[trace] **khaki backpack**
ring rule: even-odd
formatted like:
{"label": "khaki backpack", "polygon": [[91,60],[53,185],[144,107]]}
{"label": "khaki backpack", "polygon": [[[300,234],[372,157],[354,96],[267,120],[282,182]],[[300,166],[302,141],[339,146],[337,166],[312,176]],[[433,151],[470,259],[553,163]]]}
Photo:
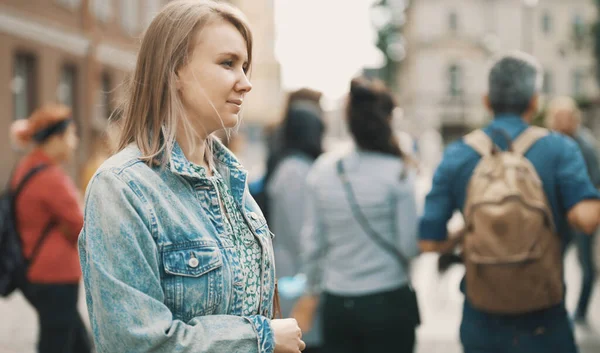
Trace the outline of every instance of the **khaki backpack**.
{"label": "khaki backpack", "polygon": [[538,127],[528,127],[513,143],[502,129],[493,132],[503,134],[508,143],[508,149],[502,152],[484,131],[477,130],[465,136],[464,141],[482,156],[469,182],[463,211],[466,224],[466,233],[464,241],[464,259],[466,267],[466,294],[472,306],[486,312],[501,314],[520,314],[543,309],[559,304],[563,298],[563,267],[560,238],[555,232],[552,213],[539,177],[533,165],[523,156],[535,142],[548,134],[548,130]]}

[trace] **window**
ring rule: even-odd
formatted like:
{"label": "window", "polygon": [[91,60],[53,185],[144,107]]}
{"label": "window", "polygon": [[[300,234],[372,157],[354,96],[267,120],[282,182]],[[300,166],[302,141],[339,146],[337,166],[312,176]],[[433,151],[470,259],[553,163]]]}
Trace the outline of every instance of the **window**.
{"label": "window", "polygon": [[81,4],[81,0],[56,0],[56,2],[70,9],[75,9],[79,8]]}
{"label": "window", "polygon": [[137,34],[139,27],[139,18],[138,14],[139,4],[137,0],[121,0],[121,23],[123,28],[130,34]]}
{"label": "window", "polygon": [[572,23],[573,31],[575,38],[579,40],[584,38],[586,34],[586,25],[583,16],[579,14],[575,14],[573,17]]}
{"label": "window", "polygon": [[542,30],[544,34],[548,34],[552,33],[553,29],[553,20],[549,12],[547,11],[543,14],[542,21]]}
{"label": "window", "polygon": [[456,12],[452,11],[449,15],[448,19],[448,23],[450,31],[454,32],[455,34],[458,30],[458,16]]}
{"label": "window", "polygon": [[544,72],[543,83],[543,93],[547,95],[549,95],[553,94],[553,76],[551,72],[547,71]]}
{"label": "window", "polygon": [[36,99],[37,82],[36,72],[37,60],[34,55],[26,53],[17,53],[14,58],[13,76],[11,85],[13,96],[13,119],[18,119],[27,118],[33,111],[37,104]]}
{"label": "window", "polygon": [[461,68],[457,65],[451,65],[448,70],[449,82],[448,92],[451,97],[461,96],[462,92],[462,72]]}
{"label": "window", "polygon": [[581,97],[584,93],[584,82],[585,78],[583,70],[579,69],[575,69],[572,73],[572,93],[573,97]]}
{"label": "window", "polygon": [[77,68],[73,65],[65,65],[62,69],[61,74],[60,81],[57,88],[57,98],[59,102],[71,108],[74,119],[77,120],[76,111],[77,113]]}
{"label": "window", "polygon": [[112,14],[112,0],[92,0],[92,7],[93,13],[97,19],[105,23],[109,21]]}

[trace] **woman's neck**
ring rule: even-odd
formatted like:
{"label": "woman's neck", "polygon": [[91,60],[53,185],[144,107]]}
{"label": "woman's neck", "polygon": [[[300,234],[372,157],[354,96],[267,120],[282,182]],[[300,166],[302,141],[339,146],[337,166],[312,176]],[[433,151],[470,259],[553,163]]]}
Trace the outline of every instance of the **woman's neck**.
{"label": "woman's neck", "polygon": [[207,138],[200,138],[192,141],[185,137],[185,134],[179,134],[177,141],[182,150],[182,151],[185,156],[190,162],[205,168],[210,175],[210,167],[206,157],[206,152]]}
{"label": "woman's neck", "polygon": [[55,147],[51,144],[43,144],[35,147],[35,149],[39,150],[40,151],[48,157],[55,163],[58,164],[62,163],[62,159],[60,154]]}

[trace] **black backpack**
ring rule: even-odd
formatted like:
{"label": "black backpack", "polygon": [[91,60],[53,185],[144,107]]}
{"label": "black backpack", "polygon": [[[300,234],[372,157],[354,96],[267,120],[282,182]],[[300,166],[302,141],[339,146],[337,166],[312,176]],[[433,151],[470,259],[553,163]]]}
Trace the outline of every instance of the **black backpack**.
{"label": "black backpack", "polygon": [[27,269],[29,264],[36,256],[40,249],[42,243],[49,233],[54,224],[52,221],[46,226],[34,249],[33,253],[30,259],[25,259],[22,249],[21,239],[18,233],[16,222],[15,207],[17,198],[27,183],[35,175],[49,166],[45,164],[41,164],[31,169],[24,177],[15,190],[10,187],[10,180],[7,188],[0,196],[0,296],[5,297],[12,293],[14,290],[25,284]]}

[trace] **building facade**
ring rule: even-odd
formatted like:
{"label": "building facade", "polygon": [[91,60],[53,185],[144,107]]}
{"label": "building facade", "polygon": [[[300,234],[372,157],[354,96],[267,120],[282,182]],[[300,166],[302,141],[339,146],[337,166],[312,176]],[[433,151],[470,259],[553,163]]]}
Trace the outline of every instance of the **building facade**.
{"label": "building facade", "polygon": [[595,77],[593,46],[588,33],[597,16],[594,1],[587,0],[413,0],[407,11],[407,22],[404,28],[407,46],[407,55],[396,75],[400,85],[400,103],[404,110],[406,128],[417,135],[430,129],[439,129],[447,142],[460,136],[466,132],[487,122],[490,117],[482,102],[486,89],[488,67],[496,55],[513,50],[521,50],[532,54],[537,57],[544,69],[544,83],[543,90],[547,98],[558,95],[567,95],[582,99],[592,99],[598,92]]}
{"label": "building facade", "polygon": [[142,1],[88,0],[0,0],[0,104],[3,108],[3,114],[0,120],[0,129],[7,134],[0,142],[3,157],[0,161],[0,182],[5,183],[19,155],[11,146],[8,139],[8,129],[14,120],[28,117],[32,111],[45,103],[60,102],[72,107],[74,119],[78,125],[81,141],[77,156],[77,161],[70,172],[77,178],[79,167],[89,155],[95,133],[104,129],[108,117],[113,110],[121,91],[121,84],[126,75],[134,67],[139,36],[149,21],[165,1],[155,0]]}
{"label": "building facade", "polygon": [[[28,117],[37,107],[50,102],[61,102],[72,107],[74,118],[78,125],[81,143],[76,162],[70,171],[76,179],[81,166],[89,157],[97,132],[104,131],[108,118],[122,97],[124,80],[134,67],[141,35],[154,16],[169,0],[0,0],[0,103],[4,113],[0,120],[0,130],[7,134],[0,142],[3,157],[0,161],[0,183],[5,183],[20,154],[12,148],[8,138],[8,130],[14,120]],[[251,79],[254,86],[244,113],[246,124],[255,129],[277,118],[281,95],[279,80],[279,66],[274,56],[274,25],[272,0],[249,1],[230,0],[245,12],[254,30],[254,62]]]}

